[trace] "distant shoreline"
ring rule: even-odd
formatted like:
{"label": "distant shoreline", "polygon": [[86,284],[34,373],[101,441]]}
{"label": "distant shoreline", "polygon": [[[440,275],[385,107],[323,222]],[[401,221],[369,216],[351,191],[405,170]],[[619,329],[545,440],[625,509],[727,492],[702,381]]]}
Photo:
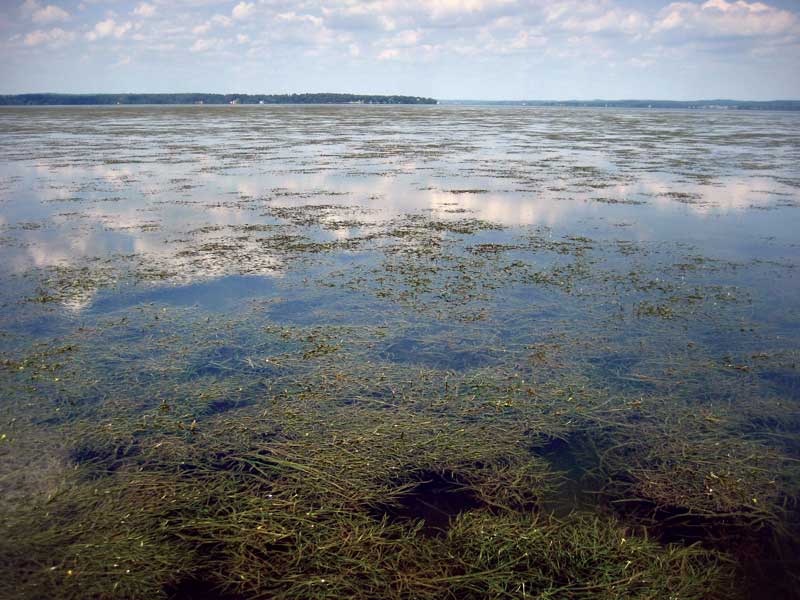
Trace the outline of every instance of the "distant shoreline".
{"label": "distant shoreline", "polygon": [[320,105],[332,104],[409,105],[480,106],[511,106],[534,107],[670,109],[776,111],[800,111],[800,100],[783,100],[761,101],[722,99],[696,100],[658,100],[636,99],[612,100],[501,100],[437,99],[417,96],[316,93],[292,94],[217,94],[195,93],[163,94],[68,94],[36,93],[32,94],[0,95],[0,106],[56,106],[167,105]]}
{"label": "distant shoreline", "polygon": [[39,93],[35,94],[0,95],[0,106],[63,106],[144,105],[208,105],[267,104],[437,104],[437,99],[414,96],[318,93],[298,94],[281,94],[277,95],[183,93],[169,94],[60,94]]}
{"label": "distant shoreline", "polygon": [[606,100],[599,99],[595,100],[512,100],[508,101],[502,100],[489,101],[479,100],[440,100],[438,104],[447,105],[470,106],[520,106],[545,107],[598,108],[689,109],[747,110],[792,111],[800,111],[800,100],[747,101],[743,100],[719,99],[681,101],[673,100],[650,100],[644,99]]}

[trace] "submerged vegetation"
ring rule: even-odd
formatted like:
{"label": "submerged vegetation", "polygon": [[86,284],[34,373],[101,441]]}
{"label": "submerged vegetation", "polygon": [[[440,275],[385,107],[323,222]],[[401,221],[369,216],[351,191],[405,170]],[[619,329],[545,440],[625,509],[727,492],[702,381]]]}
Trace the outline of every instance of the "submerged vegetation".
{"label": "submerged vegetation", "polygon": [[[243,128],[220,154],[178,116],[155,143],[134,114],[123,128],[133,141],[111,164],[104,136],[79,129],[47,147],[1,141],[23,174],[29,161],[39,164],[34,185],[21,176],[0,178],[0,203],[7,209],[0,249],[7,257],[0,309],[0,596],[27,599],[474,598],[745,599],[798,597],[800,545],[800,356],[796,341],[797,243],[780,228],[771,236],[749,237],[746,253],[702,239],[689,218],[661,237],[647,235],[654,206],[668,206],[655,220],[696,214],[726,223],[715,195],[720,177],[703,158],[701,134],[666,134],[670,116],[637,126],[662,145],[635,161],[621,140],[603,141],[615,169],[585,159],[583,145],[630,127],[623,114],[598,131],[590,113],[568,127],[534,133],[550,143],[534,161],[519,157],[531,147],[503,122],[513,114],[447,109],[447,128],[415,138],[426,116],[398,111],[408,136],[365,115],[282,113],[273,149]],[[773,189],[760,178],[740,210],[767,206],[789,223],[795,220],[797,132],[785,144]],[[525,210],[567,206],[582,211],[566,223],[541,218],[524,221]],[[658,166],[679,178],[634,192],[639,177]],[[746,148],[745,133],[713,141],[716,153]],[[686,165],[670,143],[692,148],[698,162]],[[507,217],[518,198],[548,194]],[[492,159],[497,138],[508,142],[505,160]],[[71,134],[94,145],[74,155]],[[38,203],[24,195],[48,189]]]}
{"label": "submerged vegetation", "polygon": [[[3,551],[9,575],[3,579],[21,597],[197,597],[245,598],[256,597],[519,597],[523,587],[530,596],[748,598],[748,580],[763,585],[775,560],[788,565],[794,560],[798,454],[785,432],[797,416],[775,396],[749,400],[746,412],[691,399],[654,375],[628,390],[627,382],[595,381],[596,356],[581,357],[581,341],[560,338],[520,347],[500,362],[493,346],[494,366],[472,366],[465,356],[457,365],[434,337],[419,339],[413,356],[398,361],[396,336],[405,328],[399,321],[375,327],[264,324],[263,306],[257,303],[244,316],[195,318],[188,309],[142,308],[122,322],[109,317],[92,329],[3,366],[7,395],[29,405],[8,408],[3,451],[7,461],[20,461],[32,438],[62,458],[38,481],[25,483],[34,501],[4,506]],[[719,395],[735,394],[742,384],[725,383],[727,368],[717,368]],[[770,593],[789,593],[791,580],[771,581]],[[753,417],[767,410],[773,422],[753,429]],[[682,371],[681,378],[707,377],[710,370]]]}

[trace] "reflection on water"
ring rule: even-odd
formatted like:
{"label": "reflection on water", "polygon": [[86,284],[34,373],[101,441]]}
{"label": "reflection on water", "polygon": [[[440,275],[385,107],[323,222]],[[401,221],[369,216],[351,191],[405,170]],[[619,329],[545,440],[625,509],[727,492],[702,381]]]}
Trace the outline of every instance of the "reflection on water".
{"label": "reflection on water", "polygon": [[[796,116],[775,113],[713,116],[689,112],[578,111],[441,108],[393,109],[391,123],[373,111],[342,107],[305,109],[278,107],[244,109],[235,114],[218,109],[173,108],[5,110],[0,114],[4,163],[0,174],[5,265],[16,273],[32,267],[64,265],[83,258],[119,254],[154,255],[159,260],[174,259],[183,238],[201,228],[275,222],[264,215],[263,207],[328,204],[369,209],[358,214],[358,223],[374,223],[394,214],[423,210],[444,219],[466,211],[472,216],[507,225],[538,225],[618,235],[613,224],[626,224],[625,236],[634,239],[705,239],[711,225],[717,237],[740,239],[740,215],[747,212],[748,226],[789,239],[784,212],[798,205]],[[358,235],[358,228],[334,227],[328,231],[338,238]],[[197,270],[197,276],[222,274]]]}
{"label": "reflection on water", "polygon": [[131,292],[123,295],[110,293],[105,293],[91,304],[92,310],[101,313],[120,309],[128,306],[145,303],[179,306],[195,306],[208,310],[220,310],[233,309],[241,301],[270,294],[275,287],[269,279],[256,277],[234,276],[215,278],[208,282],[179,286],[159,287],[139,292]]}
{"label": "reflection on water", "polygon": [[[598,320],[647,315],[690,320],[697,334],[707,329],[703,316],[735,313],[742,323],[757,323],[779,334],[793,326],[796,317],[800,141],[796,114],[771,113],[416,107],[240,107],[106,107],[0,110],[0,256],[2,321],[17,330],[61,316],[108,312],[151,302],[223,310],[260,298],[292,298],[266,312],[277,320],[313,300],[328,312],[308,319],[381,323],[382,312],[396,310],[483,322],[532,320],[536,330],[556,331],[586,323],[585,299],[593,297]],[[729,343],[713,325],[709,336],[719,348]],[[410,347],[392,354],[412,357],[416,349]]]}
{"label": "reflection on water", "polygon": [[[451,556],[460,575],[433,573],[429,581],[462,581],[463,571],[506,573],[503,565],[470,566],[463,546],[429,546],[471,539],[469,516],[499,540],[529,539],[543,526],[557,545],[579,525],[525,522],[541,511],[561,520],[574,508],[620,519],[591,529],[620,554],[619,526],[648,565],[661,565],[662,550],[634,532],[679,545],[680,573],[652,572],[650,582],[681,580],[686,597],[714,597],[709,588],[723,580],[777,597],[791,587],[793,541],[781,537],[794,521],[798,494],[798,324],[800,320],[800,116],[780,113],[455,107],[140,107],[1,109],[0,117],[0,363],[10,444],[0,451],[0,487],[15,487],[9,498],[66,497],[59,509],[82,527],[87,517],[68,508],[87,505],[88,488],[122,481],[122,490],[158,488],[178,509],[162,515],[164,501],[113,495],[99,515],[144,514],[124,535],[116,521],[41,544],[66,553],[45,577],[21,559],[16,568],[32,583],[30,598],[51,586],[66,597],[80,597],[60,574],[63,568],[93,572],[94,598],[117,589],[98,539],[122,539],[112,563],[141,560],[124,543],[145,538],[181,557],[197,550],[185,540],[213,541],[215,552],[195,557],[191,570],[158,552],[151,580],[130,578],[129,597],[155,597],[197,580],[252,596],[280,596],[292,578],[279,569],[271,586],[247,578],[263,558],[302,547],[287,531],[315,540],[310,556],[330,565],[354,549],[330,557],[321,550],[373,536],[398,556]],[[212,501],[181,485],[182,473],[202,477]],[[624,555],[613,585],[640,585],[626,571],[637,557]],[[694,540],[734,561],[698,562]],[[31,526],[20,517],[7,539],[26,539]],[[408,582],[412,594],[457,593]],[[267,492],[279,508],[254,511]],[[338,598],[360,593],[341,586]],[[467,581],[470,594],[486,583]],[[275,538],[247,537],[266,530]]]}

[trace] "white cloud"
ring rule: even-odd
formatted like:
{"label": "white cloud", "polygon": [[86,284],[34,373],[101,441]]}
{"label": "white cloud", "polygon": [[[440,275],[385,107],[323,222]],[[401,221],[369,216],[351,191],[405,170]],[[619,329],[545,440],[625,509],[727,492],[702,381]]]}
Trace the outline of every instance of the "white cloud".
{"label": "white cloud", "polygon": [[58,6],[52,5],[43,6],[39,0],[25,0],[20,8],[21,13],[27,18],[38,24],[46,24],[54,22],[65,21],[69,20],[70,16],[68,12]]}
{"label": "white cloud", "polygon": [[505,11],[515,12],[525,15],[538,10],[535,5],[542,0],[340,0],[328,0],[324,2],[303,2],[304,9],[308,12],[313,4],[325,4],[319,8],[322,14],[333,27],[378,28],[388,32],[397,29],[414,29],[418,27],[450,25],[483,25],[487,19],[495,18]]}
{"label": "white cloud", "polygon": [[379,17],[379,22],[382,28],[386,31],[392,31],[396,29],[397,25],[396,21],[388,16],[383,15]]}
{"label": "white cloud", "polygon": [[378,54],[377,58],[382,61],[387,60],[391,60],[399,58],[400,54],[399,50],[391,48],[390,49],[386,49],[382,51]]}
{"label": "white cloud", "polygon": [[24,39],[24,44],[28,46],[34,46],[42,44],[48,42],[50,38],[49,32],[39,30],[28,33]]}
{"label": "white cloud", "polygon": [[790,33],[800,34],[800,22],[794,13],[759,2],[748,2],[744,0],[729,1],[725,0],[708,0],[702,4],[693,2],[673,2],[660,11],[657,22],[653,28],[653,33],[678,32],[689,32],[703,36],[766,36]]}
{"label": "white cloud", "polygon": [[539,47],[544,46],[547,42],[547,38],[537,35],[532,34],[527,31],[520,31],[511,42],[509,45],[509,50],[522,50],[534,47]]}
{"label": "white cloud", "polygon": [[398,32],[394,35],[378,37],[372,44],[377,49],[383,48],[384,50],[378,54],[378,60],[386,60],[396,58],[401,54],[401,51],[412,51],[421,37],[421,32],[408,30]]}
{"label": "white cloud", "polygon": [[198,35],[202,35],[208,32],[211,28],[211,23],[207,22],[196,26],[191,30],[193,34]]}
{"label": "white cloud", "polygon": [[224,44],[223,40],[216,38],[198,38],[190,48],[190,51],[196,53],[201,53],[215,50],[219,50],[223,48]]}
{"label": "white cloud", "polygon": [[134,15],[146,18],[150,17],[154,15],[156,11],[156,7],[153,5],[145,2],[141,2],[134,10],[133,13]]}
{"label": "white cloud", "polygon": [[500,7],[515,4],[516,0],[429,0],[421,3],[430,13],[432,16],[437,17],[456,14],[473,13],[481,12]]}
{"label": "white cloud", "polygon": [[422,37],[422,32],[418,30],[406,30],[396,34],[391,41],[391,45],[405,47],[418,45]]}
{"label": "white cloud", "polygon": [[583,33],[612,33],[616,32],[630,34],[645,33],[649,26],[647,19],[640,13],[633,11],[626,11],[618,9],[612,9],[602,14],[587,17],[575,16],[569,16],[561,22],[561,26],[568,31]]}
{"label": "white cloud", "polygon": [[233,24],[233,20],[226,16],[217,14],[219,15],[214,15],[211,19],[210,23],[214,25],[219,25],[225,27],[229,27]]}
{"label": "white cloud", "polygon": [[545,3],[541,6],[541,13],[544,21],[543,25],[549,29],[565,31],[574,34],[590,34],[611,35],[615,34],[642,35],[648,31],[650,26],[647,16],[636,10],[619,7],[609,0],[562,0]]}
{"label": "white cloud", "polygon": [[92,30],[85,35],[86,39],[90,41],[94,41],[105,38],[112,37],[119,39],[123,38],[128,31],[132,28],[132,23],[128,22],[118,24],[112,17],[104,21],[98,22]]}
{"label": "white cloud", "polygon": [[44,24],[56,22],[61,22],[69,20],[70,16],[68,12],[54,5],[46,5],[48,6],[38,8],[33,12],[31,17],[34,22],[38,24]]}
{"label": "white cloud", "polygon": [[231,14],[234,19],[238,20],[242,20],[248,18],[253,12],[255,8],[255,4],[242,1],[237,4],[232,10]]}
{"label": "white cloud", "polygon": [[29,33],[25,36],[23,41],[24,45],[29,46],[47,45],[55,47],[63,45],[72,41],[75,39],[75,33],[70,31],[66,31],[60,28],[53,28],[48,31],[36,30]]}
{"label": "white cloud", "polygon": [[518,16],[504,16],[494,19],[488,26],[490,29],[521,29],[523,26],[523,20]]}
{"label": "white cloud", "polygon": [[308,14],[298,14],[294,12],[287,12],[276,15],[276,18],[281,21],[292,23],[306,23],[315,26],[322,26],[323,22],[323,18]]}

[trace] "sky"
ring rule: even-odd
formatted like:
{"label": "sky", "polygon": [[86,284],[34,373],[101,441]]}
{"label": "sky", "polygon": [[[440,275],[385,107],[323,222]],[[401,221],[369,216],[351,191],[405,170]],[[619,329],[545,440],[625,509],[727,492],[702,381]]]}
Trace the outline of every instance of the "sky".
{"label": "sky", "polygon": [[387,0],[0,0],[0,93],[56,92],[65,93],[183,92],[256,93],[338,92],[417,95],[445,99],[725,99],[800,99],[800,0],[745,1],[741,0]]}

